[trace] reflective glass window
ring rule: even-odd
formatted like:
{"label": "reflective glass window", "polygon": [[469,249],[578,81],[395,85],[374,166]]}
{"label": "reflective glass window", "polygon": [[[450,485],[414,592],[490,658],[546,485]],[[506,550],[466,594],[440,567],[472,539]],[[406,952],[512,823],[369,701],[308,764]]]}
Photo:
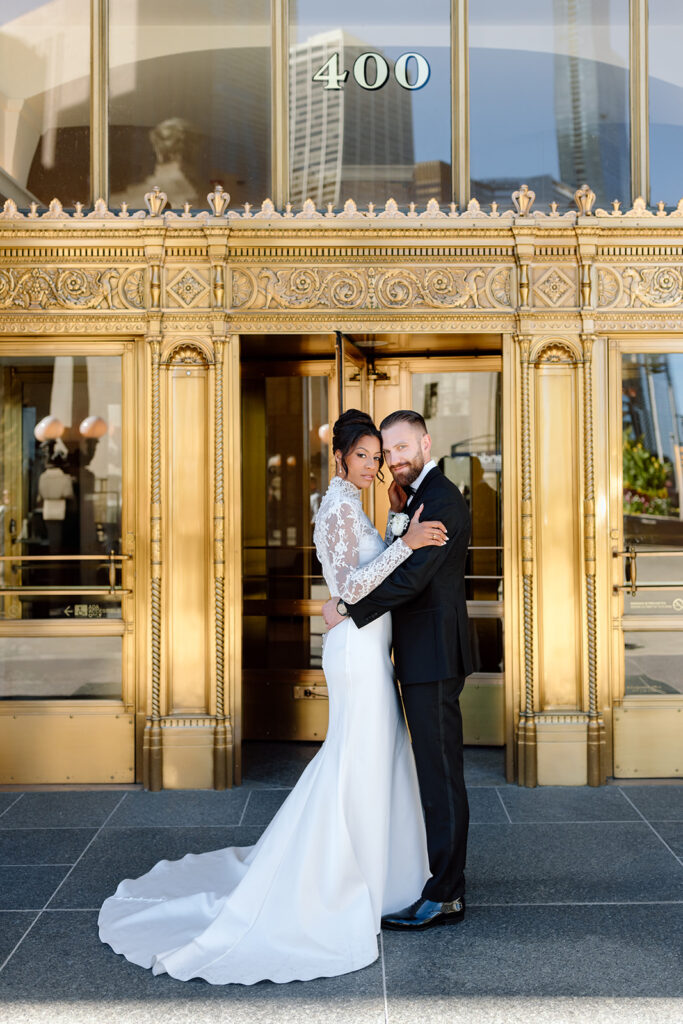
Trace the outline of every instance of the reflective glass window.
{"label": "reflective glass window", "polygon": [[679,631],[628,631],[624,633],[625,649],[625,692],[627,696],[683,695],[683,678],[681,672],[681,660],[683,656],[683,634]]}
{"label": "reflective glass window", "polygon": [[0,619],[96,619],[121,617],[120,594],[110,593],[112,581],[120,587],[122,562],[111,558],[121,554],[122,455],[121,442],[121,360],[115,356],[54,356],[18,357],[1,356],[0,361],[0,587]]}
{"label": "reflective glass window", "polygon": [[270,79],[271,53],[270,3],[266,0],[168,0],[117,0],[110,7],[110,206],[126,201],[132,207],[144,207],[144,194],[156,185],[167,193],[171,207],[180,208],[186,202],[199,209],[207,207],[206,196],[218,183],[230,193],[233,205],[260,201],[270,194]]}
{"label": "reflective glass window", "polygon": [[412,375],[413,408],[422,413],[432,439],[432,454],[445,475],[459,487],[469,505],[472,518],[472,537],[467,566],[467,596],[470,601],[497,601],[502,599],[502,477],[500,403],[500,372],[473,372],[459,371],[447,373],[417,373]]}
{"label": "reflective glass window", "polygon": [[494,200],[510,208],[510,194],[524,182],[536,192],[537,209],[555,200],[562,209],[570,205],[574,191],[586,181],[594,189],[599,206],[630,198],[629,101],[629,0],[529,0],[515,5],[506,0],[477,0],[469,5],[471,192],[484,204]]}
{"label": "reflective glass window", "polygon": [[4,0],[0,5],[0,203],[12,198],[20,207],[27,207],[33,200],[45,205],[56,196],[67,206],[89,201],[90,129],[90,3],[85,0]]}
{"label": "reflective glass window", "polygon": [[389,197],[404,205],[413,199],[422,204],[433,197],[446,204],[451,198],[450,3],[446,0],[424,0],[418,5],[402,0],[377,0],[370,4],[361,0],[348,0],[342,5],[332,0],[290,0],[290,200],[298,205],[310,197],[319,207],[329,203],[338,208],[350,197],[357,202],[383,204]]}
{"label": "reflective glass window", "polygon": [[122,638],[118,636],[74,637],[4,637],[0,638],[0,699],[121,699]]}
{"label": "reflective glass window", "polygon": [[[634,547],[636,555],[636,594],[624,590],[624,612],[628,614],[682,617],[683,611],[683,512],[681,500],[683,489],[683,450],[681,442],[683,431],[683,354],[632,354],[622,355],[623,479],[623,524],[625,545]],[[658,642],[654,633],[649,639]]]}
{"label": "reflective glass window", "polygon": [[681,4],[676,0],[649,0],[649,128],[651,197],[654,202],[664,200],[668,206],[675,206],[683,194],[680,169],[683,158],[683,63],[680,56]]}

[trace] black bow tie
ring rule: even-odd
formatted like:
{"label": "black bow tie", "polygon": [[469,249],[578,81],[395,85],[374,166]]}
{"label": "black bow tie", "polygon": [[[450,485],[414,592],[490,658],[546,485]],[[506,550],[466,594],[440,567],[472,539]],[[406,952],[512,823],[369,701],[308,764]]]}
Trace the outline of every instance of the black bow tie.
{"label": "black bow tie", "polygon": [[403,488],[405,492],[409,498],[415,495],[417,489],[412,486],[413,485],[409,485]]}

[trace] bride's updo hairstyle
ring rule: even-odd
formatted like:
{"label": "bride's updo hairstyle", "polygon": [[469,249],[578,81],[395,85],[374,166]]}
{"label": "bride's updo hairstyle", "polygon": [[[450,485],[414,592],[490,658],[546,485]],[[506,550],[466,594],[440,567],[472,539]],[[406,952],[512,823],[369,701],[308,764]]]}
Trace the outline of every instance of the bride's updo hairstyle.
{"label": "bride's updo hairstyle", "polygon": [[369,415],[357,409],[349,409],[338,418],[333,427],[332,448],[333,452],[341,451],[341,464],[344,470],[348,475],[348,466],[345,458],[356,446],[363,437],[372,436],[380,442],[380,468],[376,478],[382,483],[384,478],[381,471],[384,461],[382,452],[382,437],[380,432]]}

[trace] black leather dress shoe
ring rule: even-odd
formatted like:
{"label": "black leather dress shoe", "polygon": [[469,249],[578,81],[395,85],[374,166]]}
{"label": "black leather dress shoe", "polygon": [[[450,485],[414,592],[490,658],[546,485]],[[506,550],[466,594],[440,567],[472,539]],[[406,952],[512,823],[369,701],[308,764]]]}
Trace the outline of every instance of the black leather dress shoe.
{"label": "black leather dress shoe", "polygon": [[464,896],[449,902],[434,902],[421,898],[408,907],[396,913],[382,917],[382,927],[386,929],[410,931],[421,930],[440,925],[456,924],[462,921],[465,915],[465,903]]}

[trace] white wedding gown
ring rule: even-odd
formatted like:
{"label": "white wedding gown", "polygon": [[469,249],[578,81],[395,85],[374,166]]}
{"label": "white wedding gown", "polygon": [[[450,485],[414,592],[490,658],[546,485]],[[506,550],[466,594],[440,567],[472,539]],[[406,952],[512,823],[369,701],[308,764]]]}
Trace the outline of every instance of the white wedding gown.
{"label": "white wedding gown", "polygon": [[[124,880],[100,909],[100,938],[133,963],[184,980],[200,977],[213,984],[303,980],[342,974],[365,967],[377,958],[381,914],[398,910],[418,897],[429,872],[423,819],[412,753],[393,681],[390,614],[385,614],[359,631],[349,618],[327,634],[322,662],[329,690],[329,728],[324,744],[255,846],[188,855],[177,861],[162,861],[141,878]],[[362,510],[359,491],[349,481],[333,478],[316,518],[315,541],[328,589],[352,602],[370,591],[411,553],[401,541],[387,547]]]}

